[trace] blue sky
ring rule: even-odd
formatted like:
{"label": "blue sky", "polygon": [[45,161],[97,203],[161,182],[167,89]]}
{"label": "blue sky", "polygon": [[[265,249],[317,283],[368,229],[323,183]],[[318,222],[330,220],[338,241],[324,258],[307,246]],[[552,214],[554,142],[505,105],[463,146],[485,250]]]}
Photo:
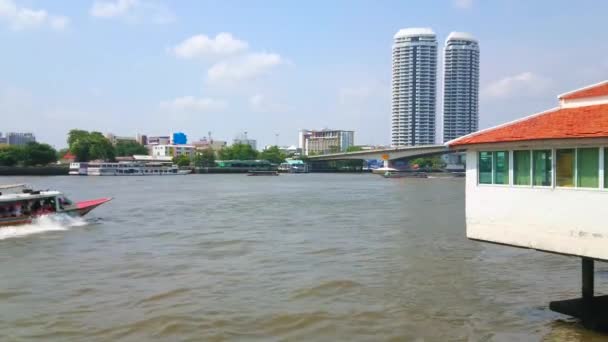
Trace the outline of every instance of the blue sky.
{"label": "blue sky", "polygon": [[[244,130],[262,145],[274,143],[277,132],[281,145],[296,144],[299,128],[338,128],[355,130],[356,144],[388,144],[390,140],[390,84],[392,35],[403,27],[431,27],[437,33],[440,47],[451,30],[470,32],[480,40],[481,54],[480,126],[484,128],[555,106],[557,94],[608,78],[608,27],[605,23],[608,2],[594,1],[437,0],[431,1],[248,1],[74,0],[70,1],[0,0],[0,40],[3,44],[0,68],[0,131],[33,131],[40,140],[63,148],[68,129],[79,128],[125,135],[144,133],[152,135],[183,131],[192,139],[204,138],[210,130],[214,138],[230,140]],[[437,92],[441,95],[440,79]]]}

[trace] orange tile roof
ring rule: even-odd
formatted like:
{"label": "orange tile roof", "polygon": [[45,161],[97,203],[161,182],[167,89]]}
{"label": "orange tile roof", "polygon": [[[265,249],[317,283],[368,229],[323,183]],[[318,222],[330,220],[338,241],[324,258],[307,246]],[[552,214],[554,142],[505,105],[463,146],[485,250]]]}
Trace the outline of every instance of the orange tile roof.
{"label": "orange tile roof", "polygon": [[569,100],[585,98],[593,97],[608,96],[608,80],[600,83],[587,87],[567,93],[561,95],[558,99],[565,100]]}
{"label": "orange tile roof", "polygon": [[560,108],[535,115],[506,124],[468,135],[447,143],[451,147],[477,144],[552,139],[587,138],[601,138],[608,137],[608,103],[589,106],[570,108]]}

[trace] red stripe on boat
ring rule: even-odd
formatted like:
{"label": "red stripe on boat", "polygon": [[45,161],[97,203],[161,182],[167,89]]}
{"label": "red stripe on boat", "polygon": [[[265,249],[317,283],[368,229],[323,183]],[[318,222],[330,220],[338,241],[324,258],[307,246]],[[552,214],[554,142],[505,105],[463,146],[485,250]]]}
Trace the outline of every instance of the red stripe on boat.
{"label": "red stripe on boat", "polygon": [[84,209],[97,206],[107,202],[111,200],[113,198],[101,198],[99,199],[90,200],[79,202],[77,202],[76,205],[78,209]]}

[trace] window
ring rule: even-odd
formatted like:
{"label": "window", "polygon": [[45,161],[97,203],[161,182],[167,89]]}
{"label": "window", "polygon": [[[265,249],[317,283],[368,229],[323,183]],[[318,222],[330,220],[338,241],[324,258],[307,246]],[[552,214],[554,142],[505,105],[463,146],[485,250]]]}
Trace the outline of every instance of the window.
{"label": "window", "polygon": [[552,182],[552,164],[551,150],[537,150],[533,152],[533,185],[540,186],[551,186]]}
{"label": "window", "polygon": [[493,167],[494,177],[494,184],[509,184],[509,155],[508,151],[498,151],[493,153],[493,159],[494,163]]}
{"label": "window", "polygon": [[575,175],[575,149],[557,149],[556,152],[556,185],[559,187],[574,187],[575,185],[574,179]]}
{"label": "window", "polygon": [[514,167],[514,185],[531,185],[530,177],[531,159],[531,152],[527,150],[513,151]]}
{"label": "window", "polygon": [[479,152],[479,184],[492,184],[492,152]]}
{"label": "window", "polygon": [[579,148],[577,151],[577,177],[578,187],[597,188],[599,187],[599,148]]}
{"label": "window", "polygon": [[508,151],[497,151],[493,152],[479,152],[479,184],[509,184],[509,160]]}

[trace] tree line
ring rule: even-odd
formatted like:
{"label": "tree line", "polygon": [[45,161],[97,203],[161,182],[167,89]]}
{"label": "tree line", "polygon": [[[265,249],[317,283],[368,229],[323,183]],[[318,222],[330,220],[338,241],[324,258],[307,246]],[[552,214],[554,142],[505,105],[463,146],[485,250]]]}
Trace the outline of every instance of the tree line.
{"label": "tree line", "polygon": [[69,131],[67,141],[68,145],[68,149],[75,157],[77,162],[86,162],[92,160],[100,160],[115,161],[115,157],[138,155],[148,155],[148,149],[144,146],[135,141],[118,141],[115,145],[100,132],[89,132],[84,130],[74,129]]}
{"label": "tree line", "polygon": [[[85,162],[93,160],[115,161],[118,156],[147,155],[149,149],[135,141],[119,141],[115,145],[100,132],[73,129],[68,132],[67,140],[68,148],[56,151],[51,145],[32,142],[22,146],[6,146],[0,147],[0,166],[28,166],[47,165],[55,162],[69,152],[74,156],[76,162]],[[174,158],[174,162],[182,167],[192,165],[202,167],[215,166],[215,159],[224,160],[265,160],[277,164],[284,162],[288,156],[280,150],[277,146],[273,146],[261,152],[257,151],[247,144],[235,144],[215,152],[210,148],[197,153],[191,160],[188,156],[181,156]]]}
{"label": "tree line", "polygon": [[9,145],[0,147],[0,166],[38,166],[51,164],[57,161],[57,152],[54,148],[47,144],[43,144],[35,142],[30,142],[25,145]]}
{"label": "tree line", "polygon": [[285,161],[288,156],[276,146],[270,147],[261,152],[257,151],[247,144],[235,144],[231,146],[223,148],[216,153],[210,148],[198,153],[190,160],[189,156],[182,155],[174,158],[173,161],[179,166],[186,166],[193,165],[199,167],[206,167],[215,166],[215,159],[222,160],[265,160],[275,164],[279,164]]}

